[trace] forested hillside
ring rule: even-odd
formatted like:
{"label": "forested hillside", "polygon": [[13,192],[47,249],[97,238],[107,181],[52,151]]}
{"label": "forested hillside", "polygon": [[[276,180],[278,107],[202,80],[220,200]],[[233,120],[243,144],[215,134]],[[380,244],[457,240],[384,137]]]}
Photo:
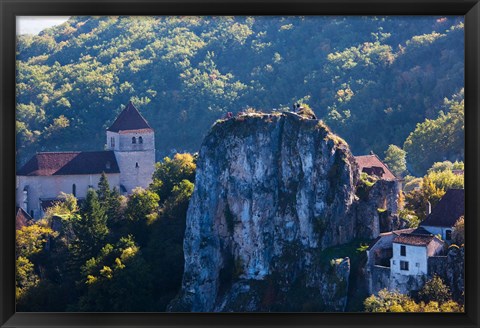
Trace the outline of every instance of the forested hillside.
{"label": "forested hillside", "polygon": [[174,151],[197,151],[203,137],[210,126],[227,112],[238,112],[250,107],[265,111],[289,109],[295,101],[308,104],[332,129],[346,140],[355,154],[368,153],[371,149],[382,157],[388,146],[393,144],[406,151],[408,170],[419,177],[435,162],[446,160],[463,160],[463,115],[464,45],[462,17],[172,17],[72,17],[66,24],[43,31],[39,36],[19,36],[17,54],[17,160],[21,165],[36,151],[102,149],[105,142],[105,130],[128,101],[132,100],[156,131],[157,160]]}

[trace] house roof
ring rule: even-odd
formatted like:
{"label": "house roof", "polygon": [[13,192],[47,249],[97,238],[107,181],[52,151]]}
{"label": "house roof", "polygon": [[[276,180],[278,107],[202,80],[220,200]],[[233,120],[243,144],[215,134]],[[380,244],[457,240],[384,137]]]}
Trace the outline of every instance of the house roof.
{"label": "house roof", "polygon": [[464,189],[449,189],[445,194],[427,217],[421,224],[421,226],[449,227],[453,227],[456,222],[459,218],[465,214],[465,206]]}
{"label": "house roof", "polygon": [[432,235],[408,233],[402,233],[393,240],[394,243],[398,243],[403,244],[417,246],[426,246],[436,237]]}
{"label": "house roof", "polygon": [[376,174],[383,180],[391,181],[396,180],[395,175],[389,170],[388,166],[381,161],[378,156],[372,153],[373,154],[367,155],[355,156],[356,161],[359,167],[360,172],[365,172],[370,174],[371,172]]}
{"label": "house roof", "polygon": [[383,238],[384,238],[391,235],[398,236],[403,233],[410,233],[416,229],[413,228],[409,228],[405,229],[397,230],[381,233],[379,235],[379,236],[372,241],[367,249],[368,250],[369,250],[374,247],[377,243],[379,241]]}
{"label": "house roof", "polygon": [[22,176],[42,176],[65,175],[98,174],[103,172],[107,173],[121,173],[113,151],[95,151],[93,152],[48,152],[38,153],[31,158],[24,166],[17,171],[17,175]]}
{"label": "house roof", "polygon": [[31,225],[33,222],[33,220],[31,216],[21,208],[20,207],[16,207],[16,213],[15,222],[16,230],[19,230],[25,226]]}
{"label": "house roof", "polygon": [[419,227],[415,229],[408,229],[402,230],[402,233],[398,234],[393,241],[394,243],[398,243],[416,246],[426,246],[436,237],[423,227]]}
{"label": "house roof", "polygon": [[127,105],[125,109],[121,112],[114,122],[107,130],[111,132],[130,131],[142,130],[142,132],[146,132],[144,130],[153,131],[153,130],[146,121],[136,108],[131,101]]}

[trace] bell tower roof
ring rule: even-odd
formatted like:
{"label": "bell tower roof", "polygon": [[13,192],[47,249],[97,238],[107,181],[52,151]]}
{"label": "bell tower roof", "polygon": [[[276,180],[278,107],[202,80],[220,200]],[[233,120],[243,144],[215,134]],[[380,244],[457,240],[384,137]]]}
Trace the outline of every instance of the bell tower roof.
{"label": "bell tower roof", "polygon": [[120,133],[129,131],[131,132],[140,131],[145,132],[149,131],[153,132],[153,130],[131,101],[127,105],[125,109],[121,112],[114,122],[107,130],[107,131]]}

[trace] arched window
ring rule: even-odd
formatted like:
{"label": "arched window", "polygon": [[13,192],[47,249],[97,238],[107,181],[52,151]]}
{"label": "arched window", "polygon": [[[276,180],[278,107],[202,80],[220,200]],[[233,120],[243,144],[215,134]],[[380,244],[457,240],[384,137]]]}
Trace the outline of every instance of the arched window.
{"label": "arched window", "polygon": [[143,139],[140,135],[139,140],[139,144],[143,144]]}
{"label": "arched window", "polygon": [[136,144],[136,137],[132,137],[132,144]]}
{"label": "arched window", "polygon": [[115,146],[115,138],[113,137],[111,137],[111,148],[114,148]]}
{"label": "arched window", "polygon": [[73,184],[72,187],[72,193],[75,197],[76,195],[76,184]]}
{"label": "arched window", "polygon": [[139,166],[138,162],[136,162],[136,166],[134,167],[139,168]]}

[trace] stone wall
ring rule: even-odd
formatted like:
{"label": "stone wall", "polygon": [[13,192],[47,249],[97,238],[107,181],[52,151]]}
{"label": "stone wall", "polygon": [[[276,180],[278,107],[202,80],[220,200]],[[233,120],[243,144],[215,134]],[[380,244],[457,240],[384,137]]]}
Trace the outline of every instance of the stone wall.
{"label": "stone wall", "polygon": [[369,285],[369,294],[377,294],[380,290],[385,288],[389,288],[390,284],[390,269],[391,268],[377,265],[370,266]]}
{"label": "stone wall", "polygon": [[[39,219],[42,214],[41,208],[40,199],[53,199],[58,197],[61,191],[71,195],[73,183],[76,187],[76,198],[85,198],[88,190],[89,186],[97,187],[101,174],[87,174],[85,175],[67,175],[45,176],[17,176],[16,201],[16,205],[25,209],[29,214],[33,213],[35,219]],[[116,187],[118,188],[120,184],[120,174],[106,174],[111,188]],[[24,196],[24,188],[28,186],[27,198],[28,198],[27,208],[24,208],[23,202]]]}
{"label": "stone wall", "polygon": [[429,258],[428,262],[429,268],[428,275],[430,279],[432,277],[437,274],[449,287],[455,300],[463,300],[464,284],[464,277],[465,273],[464,268],[464,247],[452,246],[451,245],[446,256],[437,256]]}

